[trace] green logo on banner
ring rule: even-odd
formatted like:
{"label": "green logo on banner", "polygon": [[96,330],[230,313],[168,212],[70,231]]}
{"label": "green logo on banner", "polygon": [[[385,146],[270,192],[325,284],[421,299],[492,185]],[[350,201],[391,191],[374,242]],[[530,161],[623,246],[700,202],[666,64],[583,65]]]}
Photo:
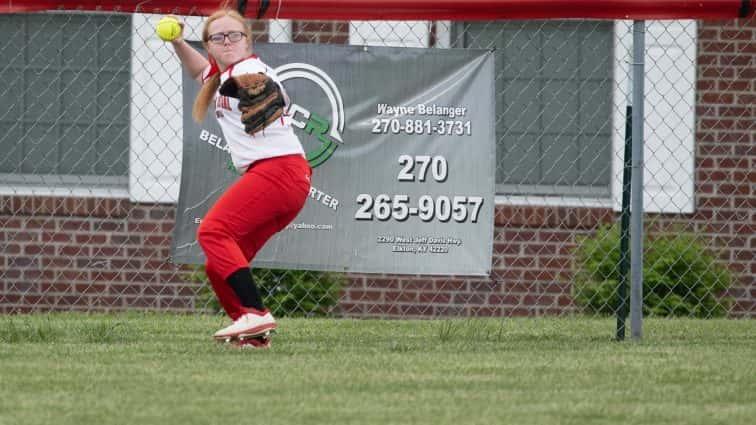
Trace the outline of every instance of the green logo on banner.
{"label": "green logo on banner", "polygon": [[330,126],[329,122],[324,118],[312,113],[305,126],[304,131],[308,134],[315,136],[320,143],[320,147],[307,153],[306,157],[312,168],[316,167],[326,161],[331,156],[338,146],[328,135],[327,132]]}
{"label": "green logo on banner", "polygon": [[[287,112],[291,119],[292,125],[302,130],[309,136],[309,140],[305,142],[306,157],[310,164],[314,168],[326,162],[333,154],[340,144],[343,144],[342,136],[345,119],[343,102],[339,91],[332,79],[322,70],[309,64],[299,63],[293,63],[280,66],[276,71],[281,82],[299,78],[315,83],[324,92],[324,100],[328,100],[331,110],[330,119],[311,112],[303,106],[295,103],[290,106]],[[313,149],[308,149],[312,142],[316,145]]]}

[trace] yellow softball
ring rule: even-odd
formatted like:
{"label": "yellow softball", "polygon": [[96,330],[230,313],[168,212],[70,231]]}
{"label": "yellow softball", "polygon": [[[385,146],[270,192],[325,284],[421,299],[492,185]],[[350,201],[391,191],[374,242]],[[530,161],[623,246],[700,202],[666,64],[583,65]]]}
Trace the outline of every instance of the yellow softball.
{"label": "yellow softball", "polygon": [[177,19],[167,16],[161,19],[157,24],[156,29],[156,34],[164,41],[172,41],[179,37],[181,33],[181,27]]}

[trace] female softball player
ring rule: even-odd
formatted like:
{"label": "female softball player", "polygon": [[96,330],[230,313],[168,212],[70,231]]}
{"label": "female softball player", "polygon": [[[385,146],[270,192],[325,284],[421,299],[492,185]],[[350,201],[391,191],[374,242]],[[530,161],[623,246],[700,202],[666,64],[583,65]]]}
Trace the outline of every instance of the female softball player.
{"label": "female softball player", "polygon": [[[204,24],[202,39],[209,56],[205,58],[180,36],[171,42],[182,65],[202,86],[195,100],[193,116],[198,123],[204,118],[210,104],[214,104],[216,117],[229,147],[233,164],[242,175],[217,201],[202,220],[198,230],[198,241],[206,256],[206,273],[217,296],[233,323],[213,334],[216,339],[255,345],[268,345],[269,339],[261,336],[276,328],[276,322],[269,310],[264,307],[261,295],[253,280],[249,264],[267,240],[290,223],[304,206],[310,187],[311,168],[305,158],[303,149],[291,126],[289,117],[279,112],[289,102],[274,71],[252,53],[252,34],[248,22],[235,10],[221,9],[209,16]],[[261,97],[280,100],[280,104],[261,113],[251,108]],[[248,87],[248,81],[257,78],[268,79],[255,87]],[[263,96],[257,95],[264,87],[273,91],[265,91]],[[242,98],[233,97],[238,90]]]}

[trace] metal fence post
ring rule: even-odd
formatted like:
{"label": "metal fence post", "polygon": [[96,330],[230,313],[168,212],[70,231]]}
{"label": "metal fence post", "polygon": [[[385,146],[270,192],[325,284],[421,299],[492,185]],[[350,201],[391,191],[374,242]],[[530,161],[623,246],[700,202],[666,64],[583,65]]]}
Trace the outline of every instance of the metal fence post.
{"label": "metal fence post", "polygon": [[633,28],[633,56],[632,73],[633,87],[632,148],[632,179],[631,186],[632,190],[631,201],[631,293],[630,301],[631,335],[634,340],[639,340],[642,336],[643,258],[643,148],[644,135],[643,131],[644,123],[644,66],[645,44],[645,21],[634,21]]}

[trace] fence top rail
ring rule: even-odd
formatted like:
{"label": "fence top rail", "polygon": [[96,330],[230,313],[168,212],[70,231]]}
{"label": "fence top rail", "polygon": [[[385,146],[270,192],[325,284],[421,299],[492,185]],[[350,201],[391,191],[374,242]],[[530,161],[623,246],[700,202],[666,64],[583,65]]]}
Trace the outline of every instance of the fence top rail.
{"label": "fence top rail", "polygon": [[[261,19],[334,20],[452,20],[456,21],[530,19],[630,19],[634,20],[657,19],[698,19],[743,18],[753,17],[756,0],[521,0],[284,0],[229,0],[229,7],[244,10],[245,17]],[[208,15],[218,8],[220,0],[196,0],[192,2],[177,0],[40,0],[34,1],[0,0],[0,14],[21,13],[54,10],[72,10],[130,12],[191,15]]]}

